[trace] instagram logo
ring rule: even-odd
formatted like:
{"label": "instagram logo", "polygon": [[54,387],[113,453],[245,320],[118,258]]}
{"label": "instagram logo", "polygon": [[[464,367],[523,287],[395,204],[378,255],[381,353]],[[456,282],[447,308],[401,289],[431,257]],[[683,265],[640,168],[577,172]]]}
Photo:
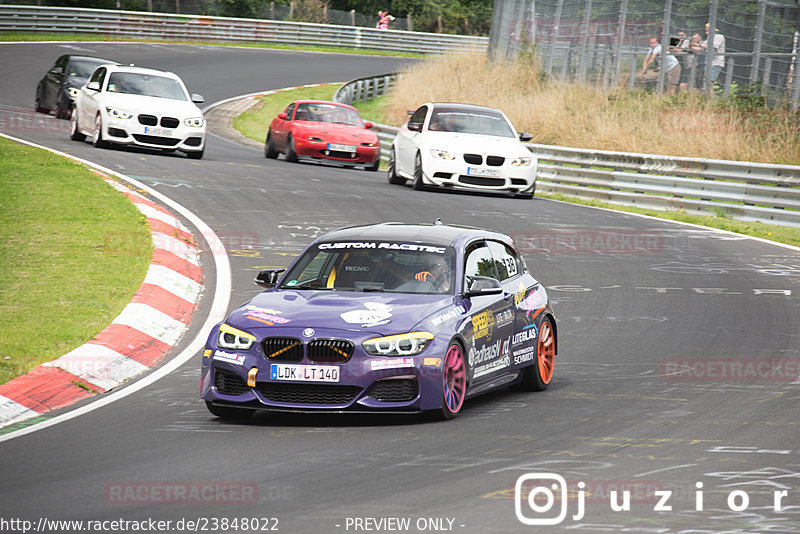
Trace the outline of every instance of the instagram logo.
{"label": "instagram logo", "polygon": [[525,525],[554,525],[559,524],[566,518],[568,501],[566,480],[561,475],[550,473],[529,473],[519,477],[516,482],[514,492],[515,512],[518,520]]}

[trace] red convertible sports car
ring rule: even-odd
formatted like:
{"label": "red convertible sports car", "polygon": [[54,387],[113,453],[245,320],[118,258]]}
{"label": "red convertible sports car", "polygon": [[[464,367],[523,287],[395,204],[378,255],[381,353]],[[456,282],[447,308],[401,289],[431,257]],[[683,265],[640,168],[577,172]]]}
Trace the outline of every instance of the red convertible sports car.
{"label": "red convertible sports car", "polygon": [[347,167],[361,166],[371,171],[377,171],[380,161],[380,143],[376,133],[369,130],[373,126],[371,122],[362,120],[357,110],[348,105],[325,101],[303,100],[292,103],[271,122],[265,144],[265,157],[273,159],[283,152],[287,161],[295,162],[301,159],[327,160],[341,164]]}

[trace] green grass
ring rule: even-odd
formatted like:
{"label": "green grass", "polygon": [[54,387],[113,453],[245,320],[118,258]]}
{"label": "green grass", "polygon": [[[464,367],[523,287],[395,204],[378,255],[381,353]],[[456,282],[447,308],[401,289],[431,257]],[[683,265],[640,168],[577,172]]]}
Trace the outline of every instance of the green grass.
{"label": "green grass", "polygon": [[546,194],[537,192],[535,196],[572,203],[646,215],[658,218],[700,225],[787,244],[800,246],[800,228],[788,226],[772,225],[759,222],[734,220],[727,217],[723,210],[715,216],[690,214],[683,211],[664,211],[611,204],[593,200],[584,200],[559,194]]}
{"label": "green grass", "polygon": [[234,118],[234,128],[247,137],[263,143],[266,137],[266,133],[272,120],[292,102],[301,99],[331,100],[334,94],[341,84],[331,84],[317,87],[311,87],[279,92],[257,98],[262,104],[255,109],[242,114]]}
{"label": "green grass", "polygon": [[143,280],[152,255],[152,242],[146,220],[128,199],[83,165],[45,151],[0,138],[0,196],[3,208],[0,212],[0,318],[0,384],[42,363],[56,358],[89,340],[110,323],[129,302]]}
{"label": "green grass", "polygon": [[373,55],[418,58],[427,57],[423,54],[410,53],[375,49],[360,49],[348,47],[340,47],[316,45],[293,45],[277,43],[259,42],[255,43],[243,42],[197,41],[183,41],[152,39],[136,39],[129,37],[112,37],[100,35],[49,33],[0,32],[0,41],[9,42],[64,41],[97,42],[128,42],[133,41],[145,43],[150,42],[192,45],[240,47],[283,50],[293,50],[309,52],[324,52],[363,55]]}

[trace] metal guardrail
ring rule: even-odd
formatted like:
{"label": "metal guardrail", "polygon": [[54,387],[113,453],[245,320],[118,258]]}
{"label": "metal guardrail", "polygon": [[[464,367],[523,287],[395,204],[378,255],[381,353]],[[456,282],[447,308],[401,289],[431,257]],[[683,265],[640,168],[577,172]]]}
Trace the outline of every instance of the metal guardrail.
{"label": "metal guardrail", "polygon": [[[538,157],[537,192],[557,193],[589,200],[663,210],[676,210],[800,227],[800,166],[767,164],[583,149],[536,144],[525,144]],[[333,100],[351,104],[353,100],[341,100],[357,93],[379,96],[393,83],[392,75],[383,75],[371,78],[362,78],[346,83],[337,92]],[[374,122],[381,144],[381,159],[388,161],[392,143],[399,128]]]}
{"label": "metal guardrail", "polygon": [[343,26],[255,19],[234,18],[78,8],[0,5],[0,32],[19,32],[83,34],[120,38],[180,41],[204,41],[246,43],[273,43],[303,46],[329,46],[346,48],[380,50],[403,53],[440,54],[454,50],[487,51],[489,38],[483,37],[390,30],[381,30],[352,26]]}
{"label": "metal guardrail", "polygon": [[336,92],[333,97],[333,101],[346,104],[351,105],[355,102],[363,102],[387,94],[395,82],[398,76],[396,73],[388,74],[356,79],[349,82],[341,86]]}

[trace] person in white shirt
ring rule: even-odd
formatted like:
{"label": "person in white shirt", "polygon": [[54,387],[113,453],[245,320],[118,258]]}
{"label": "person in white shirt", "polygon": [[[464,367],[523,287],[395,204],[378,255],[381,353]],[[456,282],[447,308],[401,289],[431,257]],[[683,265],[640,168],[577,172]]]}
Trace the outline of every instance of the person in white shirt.
{"label": "person in white shirt", "polygon": [[657,60],[665,73],[665,78],[667,85],[667,93],[674,93],[676,90],[680,81],[681,67],[677,59],[669,52],[662,54],[661,46],[655,37],[649,39],[650,49],[645,59],[642,70],[642,74],[646,74],[649,67]]}

